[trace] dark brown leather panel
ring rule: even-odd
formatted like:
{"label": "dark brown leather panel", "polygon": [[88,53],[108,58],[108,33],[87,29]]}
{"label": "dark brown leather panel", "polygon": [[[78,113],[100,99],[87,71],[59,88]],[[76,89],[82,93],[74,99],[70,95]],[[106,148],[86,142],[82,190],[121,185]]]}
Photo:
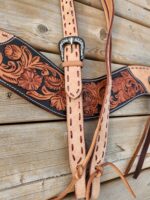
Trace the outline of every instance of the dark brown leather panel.
{"label": "dark brown leather panel", "polygon": [[[66,116],[66,100],[64,86],[64,76],[63,71],[52,62],[43,55],[37,51],[28,44],[19,38],[14,37],[6,42],[0,44],[0,83],[17,93],[36,105],[48,111],[64,117]],[[118,70],[112,74],[113,82],[112,92],[111,99],[111,112],[115,111],[141,95],[147,95],[149,94],[147,90],[140,80],[139,80],[134,76],[130,67],[125,67],[119,70]],[[98,118],[103,99],[106,83],[106,77],[104,76],[94,79],[89,79],[83,80],[84,115],[85,119]],[[149,74],[150,72],[150,68],[149,67],[143,67],[143,72],[145,68],[146,68]]]}

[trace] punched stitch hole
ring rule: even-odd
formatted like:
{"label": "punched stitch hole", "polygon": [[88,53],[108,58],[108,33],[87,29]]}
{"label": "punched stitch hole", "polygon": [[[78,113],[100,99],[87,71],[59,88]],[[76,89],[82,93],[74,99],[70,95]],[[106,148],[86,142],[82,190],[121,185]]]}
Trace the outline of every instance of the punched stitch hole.
{"label": "punched stitch hole", "polygon": [[79,120],[81,120],[81,113],[79,113]]}
{"label": "punched stitch hole", "polygon": [[98,158],[96,154],[95,158],[96,162]]}
{"label": "punched stitch hole", "polygon": [[74,145],[72,143],[71,148],[73,152],[74,150]]}
{"label": "punched stitch hole", "polygon": [[84,152],[83,147],[81,147],[81,154],[85,153]]}
{"label": "punched stitch hole", "polygon": [[103,159],[104,156],[104,152],[103,150],[102,157]]}
{"label": "punched stitch hole", "polygon": [[106,141],[104,144],[104,149],[106,146]]}
{"label": "punched stitch hole", "polygon": [[72,140],[73,137],[73,133],[74,132],[70,131],[70,136]]}
{"label": "punched stitch hole", "polygon": [[80,125],[80,131],[82,131],[82,125]]}
{"label": "punched stitch hole", "polygon": [[70,89],[70,87],[68,85],[67,88],[68,92]]}
{"label": "punched stitch hole", "polygon": [[73,155],[72,155],[74,162],[76,159],[74,155]]}
{"label": "punched stitch hole", "polygon": [[72,108],[70,106],[70,114],[72,114]]}
{"label": "punched stitch hole", "polygon": [[70,126],[72,126],[72,119],[70,119]]}
{"label": "punched stitch hole", "polygon": [[99,128],[99,133],[101,130],[101,125]]}
{"label": "punched stitch hole", "polygon": [[77,88],[76,94],[78,94],[80,90],[78,89]]}
{"label": "punched stitch hole", "polygon": [[82,159],[81,156],[77,163],[78,165],[81,161]]}
{"label": "punched stitch hole", "polygon": [[100,160],[97,162],[98,166],[101,162],[101,160]]}
{"label": "punched stitch hole", "polygon": [[72,2],[70,0],[70,7],[72,7]]}
{"label": "punched stitch hole", "polygon": [[80,136],[80,143],[84,142],[83,141],[82,136]]}
{"label": "punched stitch hole", "polygon": [[96,149],[96,153],[98,151],[99,147],[97,145]]}

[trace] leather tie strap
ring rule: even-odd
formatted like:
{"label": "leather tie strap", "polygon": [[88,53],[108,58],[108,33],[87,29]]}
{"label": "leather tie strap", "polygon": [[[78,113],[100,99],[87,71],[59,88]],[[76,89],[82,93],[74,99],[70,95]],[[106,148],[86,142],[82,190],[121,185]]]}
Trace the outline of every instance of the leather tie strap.
{"label": "leather tie strap", "polygon": [[[136,179],[139,175],[141,171],[148,148],[150,144],[150,116],[147,121],[142,135],[138,145],[137,146],[134,152],[132,157],[131,158],[124,174],[127,175],[128,175],[130,170],[131,170],[131,166],[132,167],[137,155],[141,148],[142,148],[142,149],[139,159],[136,169],[134,173],[134,176],[132,176]],[[143,144],[143,149],[142,147]]]}
{"label": "leather tie strap", "polygon": [[129,184],[126,179],[123,175],[121,171],[112,163],[107,162],[102,164],[101,165],[96,167],[95,172],[92,174],[91,175],[87,185],[86,196],[86,200],[90,200],[90,190],[92,183],[94,179],[100,177],[103,173],[103,167],[107,166],[111,166],[116,172],[122,180],[128,190],[132,195],[135,199],[136,197],[136,196]]}
{"label": "leather tie strap", "polygon": [[[78,36],[78,32],[76,19],[74,5],[74,0],[60,0],[61,8],[62,20],[63,26],[64,38],[61,43],[64,50],[61,51],[63,63],[61,64],[64,66],[65,82],[66,101],[67,107],[67,118],[68,140],[69,156],[70,166],[73,176],[76,174],[76,170],[77,168],[85,158],[85,142],[84,135],[83,114],[83,110],[82,93],[81,95],[82,89],[81,67],[83,64],[81,61],[81,46],[79,46],[78,42],[84,45],[82,40],[76,36]],[[84,198],[85,196],[86,183],[85,182],[85,171],[75,185],[75,191],[77,199]]]}

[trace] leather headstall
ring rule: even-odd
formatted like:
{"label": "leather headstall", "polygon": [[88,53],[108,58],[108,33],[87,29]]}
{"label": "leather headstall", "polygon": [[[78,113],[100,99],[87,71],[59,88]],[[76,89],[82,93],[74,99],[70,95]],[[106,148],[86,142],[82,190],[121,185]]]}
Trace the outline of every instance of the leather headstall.
{"label": "leather headstall", "polygon": [[[85,67],[83,63],[84,57],[85,43],[83,39],[79,36],[73,0],[60,0],[61,13],[62,17],[63,37],[59,44],[60,55],[63,69],[55,65],[53,62],[37,51],[27,43],[21,39],[4,31],[0,31],[0,83],[4,86],[15,92],[32,103],[47,111],[58,115],[62,117],[66,117],[67,123],[69,159],[72,176],[70,183],[66,189],[57,196],[49,199],[59,200],[62,199],[69,193],[75,190],[76,199],[96,200],[100,193],[100,182],[104,167],[110,165],[120,177],[131,194],[135,197],[135,195],[122,172],[112,163],[105,162],[105,157],[108,137],[109,121],[109,114],[119,109],[139,97],[145,95],[150,95],[150,67],[137,65],[125,66],[111,73],[112,28],[114,16],[114,4],[113,0],[101,0],[106,20],[107,30],[107,38],[105,50],[105,56],[106,76],[90,79],[82,79],[82,68]],[[150,120],[148,120],[142,137],[126,170],[125,174],[128,174],[139,150],[143,145],[143,149],[135,173],[135,177],[139,176],[150,141]],[[84,123],[84,119],[93,119],[98,117],[98,121],[89,150],[86,152],[85,144]],[[90,171],[87,170],[87,165],[90,165]]]}

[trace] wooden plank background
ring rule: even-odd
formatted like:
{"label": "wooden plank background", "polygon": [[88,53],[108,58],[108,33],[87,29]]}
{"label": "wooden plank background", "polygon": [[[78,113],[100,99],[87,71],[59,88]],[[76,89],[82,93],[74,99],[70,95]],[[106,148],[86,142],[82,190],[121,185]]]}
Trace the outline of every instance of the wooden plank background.
{"label": "wooden plank background", "polygon": [[[43,200],[63,190],[70,179],[70,171],[68,161],[66,124],[64,119],[49,113],[33,105],[7,89],[0,86],[0,182],[0,200]],[[57,45],[62,36],[62,29],[59,2],[59,0],[47,0],[43,1],[39,0],[0,0],[0,28],[16,35],[27,41],[44,54],[59,66],[61,62],[58,53],[58,49]],[[150,58],[149,54],[150,50],[150,0],[115,0],[115,17],[113,29],[113,50],[112,61],[114,70],[128,64],[140,64],[150,66]],[[109,136],[109,140],[106,159],[116,164],[123,172],[130,158],[144,128],[145,123],[150,113],[149,97],[141,97],[111,115]],[[99,0],[76,0],[75,4],[80,35],[85,39],[86,45],[86,55],[85,66],[83,70],[83,77],[88,78],[98,77],[105,74],[104,55],[104,51],[106,40],[106,25],[103,11]],[[101,199],[105,199],[128,200],[132,199],[116,175],[110,168],[106,168],[102,180],[102,190]],[[138,181],[133,180],[131,175],[127,178],[137,195],[137,200],[146,200],[150,199],[150,185],[148,177],[150,177],[150,148],[149,150],[143,168],[144,169]],[[85,123],[86,141],[87,146],[89,146],[97,121],[93,120]],[[70,195],[67,199],[74,199],[74,196]],[[131,173],[136,168],[134,164]]]}

